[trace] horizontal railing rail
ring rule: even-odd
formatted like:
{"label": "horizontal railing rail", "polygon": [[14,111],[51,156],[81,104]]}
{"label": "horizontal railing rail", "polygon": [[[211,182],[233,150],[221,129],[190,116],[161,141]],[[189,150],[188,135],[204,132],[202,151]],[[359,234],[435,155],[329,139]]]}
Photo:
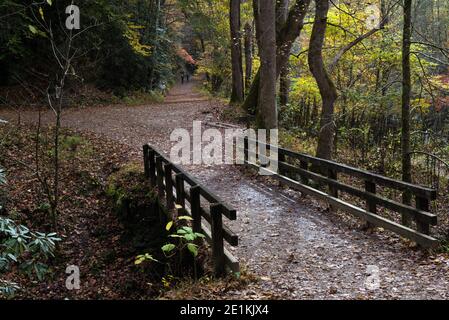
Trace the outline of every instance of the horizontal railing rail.
{"label": "horizontal railing rail", "polygon": [[[265,170],[275,178],[291,187],[309,195],[314,196],[326,202],[333,208],[340,209],[355,215],[367,222],[368,226],[372,225],[382,227],[414,241],[424,247],[435,247],[439,242],[430,235],[430,226],[437,224],[437,216],[430,212],[430,202],[436,199],[437,194],[436,190],[426,187],[397,180],[346,165],[281,148],[251,139],[245,138],[245,146],[244,151],[246,164],[260,170]],[[377,194],[377,185],[413,195],[415,199],[415,207]],[[354,178],[362,180],[365,189],[358,188],[339,181],[338,173],[342,173]],[[397,223],[378,214],[379,206],[402,215],[402,223]],[[362,208],[338,198],[340,191],[365,201],[366,208]],[[260,147],[269,151],[277,152],[278,160],[272,160],[268,157],[255,152]],[[269,163],[278,166],[278,172],[271,171],[258,163]],[[326,192],[318,187],[312,187],[311,181],[321,186],[327,186]],[[413,220],[416,225],[416,230],[412,228],[410,224],[403,222]],[[255,145],[257,149],[252,150],[248,149],[249,144]],[[257,161],[250,163],[249,159]]]}
{"label": "horizontal railing rail", "polygon": [[[319,158],[301,153],[299,153],[286,149],[277,147],[279,156],[285,156],[300,160],[323,167],[332,169],[337,173],[344,173],[356,177],[387,187],[403,191],[408,191],[413,193],[418,196],[431,200],[435,200],[438,193],[434,189],[405,182],[387,177],[364,170],[356,168],[329,160]],[[269,151],[271,145],[253,140],[246,139],[263,146],[266,146]]]}
{"label": "horizontal railing rail", "polygon": [[192,227],[194,232],[203,233],[211,246],[215,273],[219,275],[224,274],[226,266],[233,272],[240,272],[239,261],[229,252],[225,246],[225,242],[232,246],[238,246],[238,236],[223,223],[223,215],[230,220],[236,220],[237,216],[236,210],[186,172],[181,167],[174,164],[166,157],[148,144],[143,146],[145,176],[149,179],[152,186],[157,188],[158,196],[161,201],[165,201],[168,210],[176,210],[178,214],[189,215],[193,218]]}

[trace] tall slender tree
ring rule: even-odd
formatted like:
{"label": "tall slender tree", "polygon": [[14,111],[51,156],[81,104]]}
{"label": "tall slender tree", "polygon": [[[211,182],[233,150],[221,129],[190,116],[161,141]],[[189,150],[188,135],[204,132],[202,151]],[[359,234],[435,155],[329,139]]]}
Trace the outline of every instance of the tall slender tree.
{"label": "tall slender tree", "polygon": [[151,4],[150,11],[155,13],[154,14],[154,27],[153,32],[152,32],[154,37],[153,44],[153,51],[151,57],[151,62],[152,67],[150,71],[150,75],[149,79],[150,83],[150,88],[153,88],[155,80],[155,67],[157,63],[156,59],[157,55],[158,47],[159,43],[158,42],[158,33],[160,22],[160,17],[161,7],[165,2],[165,0],[154,0],[154,3],[152,0]]}
{"label": "tall slender tree", "polygon": [[257,114],[257,124],[259,128],[272,129],[277,128],[277,120],[276,89],[276,37],[275,14],[275,3],[271,0],[254,0],[253,4],[256,22],[256,36],[258,44],[261,63],[260,70],[260,78],[258,98],[258,102],[259,108]]}
{"label": "tall slender tree", "polygon": [[327,71],[324,64],[322,52],[327,25],[327,17],[329,9],[329,0],[316,0],[315,17],[310,41],[308,57],[309,65],[310,70],[316,81],[322,98],[322,110],[320,124],[320,129],[316,156],[322,158],[327,159],[331,159],[332,155],[334,137],[335,133],[334,114],[334,104],[338,96],[336,88]]}
{"label": "tall slender tree", "polygon": [[241,24],[241,0],[230,0],[230,20],[231,42],[232,75],[232,84],[231,103],[239,103],[243,101],[244,97],[243,71],[242,58]]}
{"label": "tall slender tree", "polygon": [[[285,106],[288,102],[290,86],[289,69],[289,65],[288,60],[285,65],[281,68],[280,73],[279,96],[279,101],[281,106]],[[277,35],[281,31],[283,26],[287,22],[290,0],[278,0],[276,8],[276,27]]]}
{"label": "tall slender tree", "polygon": [[252,76],[253,64],[253,29],[250,23],[247,22],[245,25],[244,50],[245,48],[245,90],[249,89],[251,85]]}
{"label": "tall slender tree", "polygon": [[[287,21],[277,35],[276,44],[277,51],[276,68],[276,76],[278,77],[283,66],[288,62],[293,44],[300,35],[304,25],[304,19],[307,13],[311,0],[296,0],[295,4],[291,8],[288,15]],[[247,96],[244,101],[243,108],[252,114],[256,113],[258,106],[258,99],[260,76],[259,70],[253,80],[253,82]]]}
{"label": "tall slender tree", "polygon": [[[410,112],[411,90],[411,72],[410,59],[411,37],[412,32],[411,28],[412,6],[412,0],[404,0],[404,16],[403,37],[402,60],[402,71],[403,75],[402,88],[402,134],[401,138],[402,152],[402,177],[405,182],[411,182],[412,179],[411,174],[411,161],[410,154],[411,150],[410,143]],[[403,199],[405,203],[410,204],[411,200],[410,194],[406,192]],[[408,225],[410,222],[408,216],[402,215],[403,224]]]}

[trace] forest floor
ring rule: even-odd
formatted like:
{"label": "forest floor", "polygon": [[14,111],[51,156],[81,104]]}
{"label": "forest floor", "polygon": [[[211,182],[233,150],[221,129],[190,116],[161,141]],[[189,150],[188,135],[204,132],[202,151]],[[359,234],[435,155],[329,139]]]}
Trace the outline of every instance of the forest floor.
{"label": "forest floor", "polygon": [[[213,191],[237,210],[237,221],[230,222],[225,219],[225,223],[239,235],[239,246],[229,250],[238,257],[244,269],[258,277],[259,281],[248,284],[245,288],[227,289],[218,298],[243,299],[437,299],[449,298],[449,259],[447,254],[430,254],[413,247],[407,242],[389,233],[379,230],[369,233],[362,230],[357,222],[343,215],[330,212],[320,203],[270,181],[240,167],[228,165],[218,166],[192,165],[185,168]],[[208,127],[207,122],[220,121],[223,110],[229,108],[218,101],[203,96],[197,89],[197,80],[186,84],[178,84],[171,90],[164,103],[129,107],[117,105],[102,107],[70,108],[64,112],[62,122],[64,126],[79,131],[91,132],[128,146],[132,152],[132,157],[139,161],[141,146],[147,142],[169,155],[171,146],[170,135],[175,128],[183,128],[191,131],[194,121],[203,121],[203,126]],[[21,121],[37,121],[36,111],[21,111]],[[0,109],[0,118],[14,121],[18,114]],[[193,298],[214,298],[213,292],[199,290]],[[371,291],[366,284],[378,276],[379,286]],[[43,115],[43,122],[51,122],[52,115],[48,113]],[[172,298],[185,297],[181,292],[173,292]],[[372,272],[373,268],[379,272]]]}

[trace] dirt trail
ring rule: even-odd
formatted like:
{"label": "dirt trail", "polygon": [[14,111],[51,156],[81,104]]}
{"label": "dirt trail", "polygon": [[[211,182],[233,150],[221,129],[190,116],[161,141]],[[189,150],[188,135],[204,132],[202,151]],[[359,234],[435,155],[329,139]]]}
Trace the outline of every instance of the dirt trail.
{"label": "dirt trail", "polygon": [[[449,261],[443,256],[428,256],[421,252],[406,247],[398,238],[386,233],[369,234],[353,227],[333,214],[320,209],[310,197],[302,197],[296,192],[280,188],[277,184],[267,184],[237,166],[188,166],[187,170],[238,210],[238,220],[231,223],[224,219],[240,237],[240,245],[232,251],[249,270],[261,277],[259,282],[251,285],[244,291],[226,293],[231,298],[270,298],[275,297],[287,299],[351,299],[391,298],[406,299],[428,298],[433,299],[449,298]],[[196,83],[192,82],[175,86],[164,103],[134,107],[114,106],[67,110],[64,114],[62,125],[82,130],[89,130],[126,143],[138,152],[144,143],[150,143],[169,155],[170,147],[170,134],[175,127],[191,130],[193,120],[216,120],[219,109],[224,107],[217,102],[204,97],[195,90]],[[366,281],[375,278],[378,273],[379,287],[371,290],[366,285]],[[24,121],[36,121],[36,112],[27,112],[22,114]],[[11,120],[16,116],[12,113],[0,109],[0,117]],[[370,269],[379,270],[373,273]]]}

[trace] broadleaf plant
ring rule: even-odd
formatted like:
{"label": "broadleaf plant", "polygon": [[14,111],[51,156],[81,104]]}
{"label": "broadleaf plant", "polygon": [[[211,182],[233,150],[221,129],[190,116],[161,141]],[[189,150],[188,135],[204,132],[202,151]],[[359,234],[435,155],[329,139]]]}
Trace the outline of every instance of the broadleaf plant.
{"label": "broadleaf plant", "polygon": [[[177,228],[173,233],[168,235],[169,238],[174,239],[179,239],[174,243],[167,243],[161,247],[162,251],[167,258],[171,258],[186,248],[192,255],[195,259],[198,255],[198,246],[195,242],[201,238],[205,238],[205,234],[194,232],[192,228],[184,225],[180,225],[181,222],[190,221],[194,220],[189,216],[180,216],[173,221],[169,221],[166,225],[165,229],[168,231],[172,230],[173,226]],[[159,262],[151,255],[147,254],[137,256],[135,260],[135,264],[138,265],[146,261],[152,261]],[[195,269],[196,271],[196,264]]]}
{"label": "broadleaf plant", "polygon": [[[34,232],[25,226],[17,223],[11,219],[0,216],[0,275],[11,270],[14,266],[18,266],[18,270],[25,273],[30,277],[36,276],[40,280],[44,279],[45,275],[49,272],[49,268],[46,263],[49,258],[54,257],[57,242],[62,240],[54,233],[50,233]],[[0,297],[11,297],[19,288],[18,284],[13,282],[0,279]],[[0,186],[5,186],[6,182],[5,171],[0,167]],[[0,202],[0,208],[4,205]]]}

